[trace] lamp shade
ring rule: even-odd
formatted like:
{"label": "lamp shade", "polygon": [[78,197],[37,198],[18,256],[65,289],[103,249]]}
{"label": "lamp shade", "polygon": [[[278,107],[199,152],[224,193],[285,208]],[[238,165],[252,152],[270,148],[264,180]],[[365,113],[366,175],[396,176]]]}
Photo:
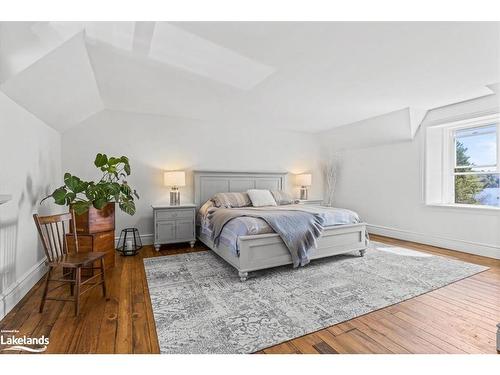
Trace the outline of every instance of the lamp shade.
{"label": "lamp shade", "polygon": [[298,174],[300,175],[296,175],[296,184],[300,186],[310,186],[312,181],[312,175],[310,174]]}
{"label": "lamp shade", "polygon": [[164,173],[164,185],[167,186],[176,187],[180,187],[185,186],[185,172],[183,171],[167,171],[165,172]]}

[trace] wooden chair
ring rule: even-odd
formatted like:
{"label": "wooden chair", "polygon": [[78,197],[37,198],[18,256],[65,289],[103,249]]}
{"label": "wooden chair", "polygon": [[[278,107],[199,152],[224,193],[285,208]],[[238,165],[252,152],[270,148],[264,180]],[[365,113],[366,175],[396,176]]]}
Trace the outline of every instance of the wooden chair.
{"label": "wooden chair", "polygon": [[[40,309],[42,314],[46,300],[70,301],[75,302],[75,315],[78,316],[80,309],[80,298],[82,294],[99,285],[102,285],[102,291],[106,299],[106,290],[104,260],[105,252],[99,252],[79,253],[74,212],[57,215],[47,216],[41,217],[34,213],[33,217],[36,225],[43,245],[46,257],[46,263],[49,268],[46,277]],[[48,297],[49,287],[49,282],[59,282],[60,284],[50,290],[50,292],[65,285],[69,284],[70,288],[70,294],[75,298],[62,298]],[[82,269],[96,270],[100,270],[100,272],[82,281]],[[72,235],[74,238],[74,252],[70,252],[68,248],[67,235]],[[62,269],[62,278],[50,278],[58,267]],[[94,267],[95,261],[100,261],[100,267]],[[85,285],[91,285],[84,290],[81,287]],[[100,276],[100,281],[95,280]]]}

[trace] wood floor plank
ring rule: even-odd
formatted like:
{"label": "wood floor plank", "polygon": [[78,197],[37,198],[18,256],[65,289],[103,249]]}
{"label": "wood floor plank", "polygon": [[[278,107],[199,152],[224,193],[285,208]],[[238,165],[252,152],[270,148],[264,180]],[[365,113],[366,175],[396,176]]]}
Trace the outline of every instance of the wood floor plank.
{"label": "wood floor plank", "polygon": [[466,306],[458,304],[453,301],[449,300],[444,300],[440,298],[427,294],[420,296],[419,301],[420,301],[430,306],[432,306],[444,312],[451,313],[468,321],[473,321],[479,327],[488,331],[495,332],[495,327],[497,323],[495,320],[490,318],[490,317],[477,312],[471,309]]}
{"label": "wood floor plank", "polygon": [[[363,332],[357,329],[355,329],[346,333],[344,337],[349,337],[352,341],[362,343],[369,349],[371,353],[376,354],[391,354],[392,352],[386,346],[375,340],[370,337]],[[342,341],[343,337],[340,337],[338,339]],[[357,352],[352,352],[355,353]]]}
{"label": "wood floor plank", "polygon": [[405,354],[409,354],[411,352],[406,349],[400,345],[396,343],[383,334],[377,331],[372,329],[360,319],[353,319],[352,324],[355,328],[381,345],[386,348],[393,353]]}
{"label": "wood floor plank", "polygon": [[417,300],[412,301],[407,301],[392,308],[398,311],[402,311],[415,318],[427,324],[436,330],[440,330],[472,345],[478,348],[485,353],[490,353],[494,345],[484,332],[479,330],[477,326],[472,323],[452,314],[449,314],[432,306],[422,303]]}
{"label": "wood floor plank", "polygon": [[346,332],[350,330],[357,328],[353,326],[350,321],[347,321],[327,328],[327,330],[331,333],[336,336]]}
{"label": "wood floor plank", "polygon": [[152,308],[150,295],[146,277],[145,270],[141,262],[141,273],[143,277],[142,282],[142,287],[144,295],[145,313],[148,327],[150,343],[151,353],[158,354],[160,353],[160,349],[157,335],[156,330],[156,324],[154,318],[153,310]]}
{"label": "wood floor plank", "polygon": [[391,322],[400,327],[409,335],[413,335],[417,336],[423,340],[439,348],[446,353],[455,354],[465,354],[466,352],[456,346],[452,344],[435,334],[435,332],[430,333],[420,325],[416,324],[412,321],[406,320],[402,318],[397,314],[393,314],[392,318],[388,318]]}
{"label": "wood floor plank", "polygon": [[132,285],[131,287],[132,280],[131,273],[132,269],[131,262],[131,258],[123,258],[123,273],[128,276],[123,278],[120,281],[120,286],[118,304],[119,302],[116,338],[116,353],[120,354],[125,353],[133,353],[132,319],[133,321],[132,312],[132,298],[131,293]]}
{"label": "wood floor plank", "polygon": [[74,314],[74,306],[72,302],[67,304],[72,307],[68,312],[71,316],[70,321],[73,321],[76,327],[73,332],[68,352],[76,354],[81,353],[94,353],[97,346],[95,340],[99,333],[101,320],[97,318],[104,312],[105,300],[101,293],[98,297],[97,294],[100,289],[95,288],[81,296],[81,305],[80,314],[77,318]]}
{"label": "wood floor plank", "polygon": [[471,345],[466,341],[459,340],[454,336],[442,331],[438,326],[438,328],[430,326],[430,325],[412,317],[412,316],[402,311],[397,311],[394,315],[402,320],[406,321],[421,330],[439,338],[443,341],[448,343],[459,349],[461,352],[471,354],[480,354],[484,351],[472,345]]}
{"label": "wood floor plank", "polygon": [[284,342],[284,343],[276,345],[272,347],[263,350],[263,353],[268,354],[298,354],[299,352],[292,344],[288,342]]}
{"label": "wood floor plank", "polygon": [[150,333],[148,325],[148,317],[146,311],[144,291],[142,281],[146,276],[140,272],[142,268],[136,261],[132,266],[132,278],[131,282],[132,286],[131,294],[132,300],[132,324],[133,352],[139,354],[151,353],[152,351]]}
{"label": "wood floor plank", "polygon": [[[497,306],[500,299],[500,288],[495,288],[495,287],[484,284],[480,286],[476,284],[466,283],[470,279],[466,279],[461,282],[449,285],[451,290],[456,290],[456,292],[470,296],[472,298],[476,298],[482,301],[488,301],[492,303]],[[472,282],[476,282],[473,279]]]}
{"label": "wood floor plank", "polygon": [[307,335],[289,341],[288,343],[292,345],[299,353],[304,354],[320,354],[318,350],[314,346],[323,341],[314,335]]}
{"label": "wood floor plank", "polygon": [[119,294],[120,296],[120,279],[127,276],[123,272],[123,267],[120,267],[121,261],[121,256],[117,258],[117,266],[107,271],[107,293],[108,297],[105,302],[104,314],[100,317],[101,321],[101,328],[97,340],[96,353],[102,354],[109,353],[116,353],[116,342],[118,326]]}
{"label": "wood floor plank", "polygon": [[500,293],[500,287],[490,283],[486,283],[473,277],[459,281],[462,288],[473,290],[474,291],[486,296],[498,296]]}
{"label": "wood floor plank", "polygon": [[390,320],[384,318],[379,320],[374,319],[368,316],[360,318],[373,329],[385,335],[412,353],[423,354],[429,354],[444,353],[443,350],[417,336],[409,334],[403,329]]}
{"label": "wood floor plank", "polygon": [[324,341],[331,347],[339,353],[350,354],[384,354],[391,353],[388,349],[366,335],[362,332],[356,329],[353,329],[337,336],[329,335],[320,335],[320,338]]}
{"label": "wood floor plank", "polygon": [[497,305],[496,303],[495,303],[480,297],[476,295],[473,295],[466,291],[459,291],[454,288],[447,288],[449,289],[435,291],[431,294],[434,296],[437,296],[442,299],[455,301],[456,303],[461,305],[463,304],[473,309],[482,315],[484,314],[491,317],[495,320],[500,321],[500,297]]}
{"label": "wood floor plank", "polygon": [[319,343],[315,345],[314,344],[315,349],[321,354],[339,354],[337,351],[324,342],[323,341]]}

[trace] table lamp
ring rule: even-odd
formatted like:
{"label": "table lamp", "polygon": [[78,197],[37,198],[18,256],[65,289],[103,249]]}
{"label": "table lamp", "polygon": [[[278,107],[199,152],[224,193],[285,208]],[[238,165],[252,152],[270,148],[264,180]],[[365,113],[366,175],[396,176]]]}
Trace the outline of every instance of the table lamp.
{"label": "table lamp", "polygon": [[307,186],[311,186],[312,176],[311,174],[298,174],[300,175],[296,175],[296,184],[300,186],[301,186],[300,191],[300,199],[303,200],[307,200],[308,198],[308,191]]}
{"label": "table lamp", "polygon": [[179,187],[185,186],[185,171],[164,171],[164,185],[171,187],[170,196],[170,205],[180,205],[180,194]]}

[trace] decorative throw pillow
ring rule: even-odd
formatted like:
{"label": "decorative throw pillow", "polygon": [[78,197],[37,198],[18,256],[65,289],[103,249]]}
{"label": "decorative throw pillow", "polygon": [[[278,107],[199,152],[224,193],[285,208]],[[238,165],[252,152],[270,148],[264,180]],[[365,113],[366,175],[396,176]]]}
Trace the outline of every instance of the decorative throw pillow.
{"label": "decorative throw pillow", "polygon": [[293,204],[295,203],[295,199],[288,193],[282,190],[272,190],[271,192],[275,200],[278,205],[286,205]]}
{"label": "decorative throw pillow", "polygon": [[243,192],[229,192],[225,193],[216,193],[212,199],[216,207],[232,208],[245,207],[249,206],[252,204],[249,197],[247,193]]}
{"label": "decorative throw pillow", "polygon": [[271,206],[275,206],[277,205],[275,200],[273,196],[269,190],[259,189],[249,189],[251,190],[247,190],[248,196],[249,196],[253,206],[256,207]]}

